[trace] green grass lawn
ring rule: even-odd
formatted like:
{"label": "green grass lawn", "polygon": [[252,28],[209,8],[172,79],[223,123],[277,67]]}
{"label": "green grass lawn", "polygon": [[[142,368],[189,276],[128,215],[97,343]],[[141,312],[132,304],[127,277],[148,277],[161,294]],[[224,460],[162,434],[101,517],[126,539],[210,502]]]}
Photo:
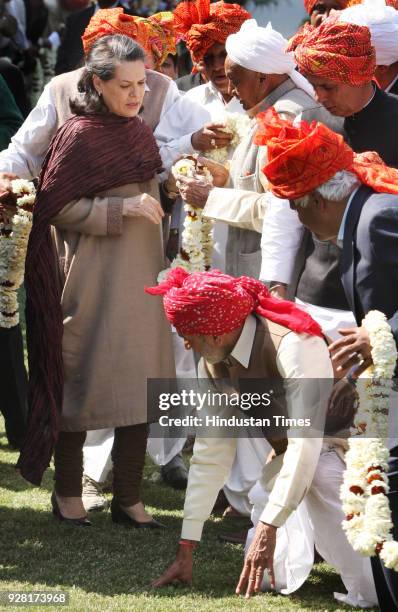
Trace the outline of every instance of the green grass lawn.
{"label": "green grass lawn", "polygon": [[[0,419],[0,590],[63,590],[70,594],[69,610],[132,610],[154,612],[178,610],[198,611],[241,609],[271,611],[302,610],[328,611],[348,609],[333,601],[333,591],[343,591],[344,587],[335,572],[325,564],[316,565],[307,583],[294,595],[288,598],[271,594],[261,594],[248,602],[232,594],[242,566],[243,548],[239,546],[221,544],[216,537],[220,530],[236,530],[237,524],[228,519],[212,518],[207,524],[202,543],[195,553],[195,572],[193,588],[172,586],[155,592],[149,586],[152,579],[157,578],[174,555],[181,525],[184,493],[175,491],[158,481],[155,467],[148,462],[146,467],[143,494],[147,506],[154,516],[166,524],[167,530],[161,532],[132,530],[112,523],[109,513],[97,513],[92,516],[92,527],[80,530],[57,522],[50,513],[50,495],[53,472],[49,468],[41,489],[32,487],[16,474],[13,468],[18,455],[8,447],[3,424]],[[38,606],[30,606],[34,611]]]}

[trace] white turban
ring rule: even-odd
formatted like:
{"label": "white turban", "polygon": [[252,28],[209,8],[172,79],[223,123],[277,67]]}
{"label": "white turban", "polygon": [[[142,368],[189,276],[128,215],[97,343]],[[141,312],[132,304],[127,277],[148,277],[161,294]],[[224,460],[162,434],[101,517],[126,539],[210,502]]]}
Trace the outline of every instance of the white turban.
{"label": "white turban", "polygon": [[380,66],[389,66],[398,61],[398,11],[392,7],[386,5],[384,0],[364,0],[362,4],[353,6],[339,12],[339,21],[367,27],[370,30],[372,43],[376,51],[376,64]]}
{"label": "white turban", "polygon": [[273,29],[270,21],[266,27],[259,27],[255,19],[245,21],[238,32],[229,36],[226,41],[226,48],[229,58],[235,63],[247,69],[264,74],[285,74],[289,76],[298,88],[302,89],[312,97],[315,97],[313,88],[304,76],[299,73],[295,68],[294,54],[285,52],[288,41],[278,32]]}

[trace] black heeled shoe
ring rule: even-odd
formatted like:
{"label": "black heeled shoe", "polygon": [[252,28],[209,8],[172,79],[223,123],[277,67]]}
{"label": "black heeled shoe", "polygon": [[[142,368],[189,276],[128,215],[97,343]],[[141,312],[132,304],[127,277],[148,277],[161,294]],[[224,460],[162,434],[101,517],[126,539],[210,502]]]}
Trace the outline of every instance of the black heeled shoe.
{"label": "black heeled shoe", "polygon": [[116,500],[112,499],[111,506],[111,517],[113,522],[119,524],[129,525],[130,527],[142,529],[164,529],[165,525],[153,519],[147,522],[140,522],[132,518],[125,512],[121,508],[115,501]]}
{"label": "black heeled shoe", "polygon": [[64,517],[61,512],[56,497],[55,492],[53,492],[51,497],[52,511],[54,517],[60,521],[67,523],[76,527],[84,527],[91,526],[91,522],[85,517],[75,519],[69,518]]}

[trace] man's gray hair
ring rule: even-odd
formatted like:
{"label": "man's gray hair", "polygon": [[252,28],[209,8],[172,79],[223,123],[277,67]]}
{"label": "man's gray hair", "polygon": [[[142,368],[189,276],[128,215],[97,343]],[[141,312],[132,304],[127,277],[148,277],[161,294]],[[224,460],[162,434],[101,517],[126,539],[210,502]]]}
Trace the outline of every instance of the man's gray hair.
{"label": "man's gray hair", "polygon": [[[313,191],[318,192],[325,200],[337,202],[349,197],[353,190],[360,185],[360,181],[354,173],[346,170],[343,170],[338,172],[328,181]],[[307,207],[310,201],[310,194],[307,195],[295,200],[295,205],[303,207]]]}

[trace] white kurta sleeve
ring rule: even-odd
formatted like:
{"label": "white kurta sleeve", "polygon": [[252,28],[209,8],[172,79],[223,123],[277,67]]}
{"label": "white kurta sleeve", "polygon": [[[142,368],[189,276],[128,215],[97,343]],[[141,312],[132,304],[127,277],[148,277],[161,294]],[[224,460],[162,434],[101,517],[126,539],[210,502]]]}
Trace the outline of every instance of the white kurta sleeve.
{"label": "white kurta sleeve", "polygon": [[223,188],[213,188],[210,193],[203,211],[204,216],[211,219],[224,222],[229,225],[242,228],[256,231],[261,233],[263,224],[263,219],[269,205],[269,192],[259,194],[255,192],[235,189]]}
{"label": "white kurta sleeve", "polygon": [[291,278],[295,263],[296,258],[303,236],[304,228],[300,222],[296,211],[290,209],[289,201],[280,199],[269,193],[268,203],[263,220],[261,245],[262,253],[262,260],[260,278],[263,282],[277,281],[288,284],[291,282]]}
{"label": "white kurta sleeve", "polygon": [[211,122],[211,115],[203,106],[195,102],[186,96],[181,95],[167,111],[162,113],[160,121],[154,133],[156,139],[160,150],[163,164],[166,170],[169,170],[175,161],[184,154],[191,154],[195,151],[192,146],[191,139],[192,134],[203,127],[207,123]]}
{"label": "white kurta sleeve", "polygon": [[[323,421],[319,411],[326,413],[326,406],[333,382],[333,372],[326,343],[322,338],[300,334],[290,333],[282,339],[277,355],[277,367],[284,380],[288,412],[289,416],[306,415],[315,420],[319,417]],[[311,485],[322,447],[323,439],[319,437],[294,437],[294,432],[288,439],[287,449],[283,456],[282,466],[276,478],[267,503],[260,517],[261,521],[278,527],[282,526],[293,510],[297,508]]]}
{"label": "white kurta sleeve", "polygon": [[[184,507],[184,516],[181,537],[185,539],[200,541],[204,524],[210,515],[218,494],[228,478],[236,452],[237,439],[218,437],[205,438],[196,436],[190,467]],[[223,418],[229,417],[235,413],[232,407],[217,409],[217,415]],[[198,378],[206,378],[205,370],[201,361],[198,367]],[[213,409],[208,409],[207,413],[214,413]]]}
{"label": "white kurta sleeve", "polygon": [[35,178],[39,174],[45,156],[57,127],[57,116],[55,104],[51,94],[50,84],[48,84],[43,91],[36,105],[12,139],[7,149],[3,150],[0,154],[0,172],[8,172],[13,173],[21,178],[28,179]]}

